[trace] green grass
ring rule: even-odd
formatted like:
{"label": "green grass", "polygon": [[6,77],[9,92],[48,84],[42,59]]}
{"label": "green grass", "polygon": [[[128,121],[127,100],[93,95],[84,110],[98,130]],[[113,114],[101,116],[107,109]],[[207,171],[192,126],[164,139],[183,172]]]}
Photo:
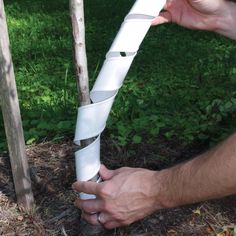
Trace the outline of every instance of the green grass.
{"label": "green grass", "polygon": [[[198,140],[218,140],[235,131],[236,91],[236,43],[212,33],[186,30],[175,25],[163,25],[151,29],[144,41],[132,66],[123,86],[118,95],[108,122],[108,135],[122,144],[129,142],[139,143],[145,137],[149,137],[149,141],[154,141],[158,135],[163,135],[169,139],[175,139],[184,144],[188,144]],[[76,116],[77,98],[72,59],[72,47],[71,28],[67,0],[52,1],[40,0],[6,0],[5,4],[14,64],[19,95],[26,141],[30,143],[44,139],[59,139],[69,135],[73,137]],[[120,25],[133,2],[129,0],[121,0],[117,2],[101,0],[85,0],[85,7],[87,52],[91,86],[103,62],[105,55],[111,44]],[[0,147],[4,147],[4,135],[0,131]],[[3,130],[3,124],[0,120],[0,130]]]}

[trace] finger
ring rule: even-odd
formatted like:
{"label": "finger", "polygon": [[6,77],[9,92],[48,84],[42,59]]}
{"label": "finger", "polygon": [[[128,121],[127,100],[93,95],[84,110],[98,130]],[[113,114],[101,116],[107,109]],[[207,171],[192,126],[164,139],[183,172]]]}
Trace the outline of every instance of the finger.
{"label": "finger", "polygon": [[115,221],[112,221],[108,222],[104,224],[103,223],[104,228],[109,229],[113,229],[119,227],[123,226],[122,225],[122,224]]}
{"label": "finger", "polygon": [[85,192],[83,193],[98,195],[99,191],[101,187],[102,186],[98,183],[90,181],[85,182],[83,181],[78,181],[74,183],[73,182],[72,189],[73,189],[79,192]]}
{"label": "finger", "polygon": [[115,172],[114,170],[110,170],[105,167],[105,165],[101,165],[99,173],[101,176],[103,180],[108,180],[112,178],[114,176]]}
{"label": "finger", "polygon": [[74,205],[83,211],[84,211],[89,214],[96,212],[100,212],[102,209],[102,200],[98,199],[93,199],[85,200],[77,199],[74,203]]}
{"label": "finger", "polygon": [[161,12],[159,16],[158,16],[152,21],[152,25],[158,25],[166,23],[168,23],[172,22],[172,18],[170,13],[167,11],[163,11],[165,12]]}
{"label": "finger", "polygon": [[84,219],[89,222],[92,222],[94,224],[99,224],[103,225],[107,223],[110,220],[108,215],[104,213],[90,214],[86,214],[88,213],[83,212],[81,216]]}
{"label": "finger", "polygon": [[98,217],[97,214],[87,214],[83,212],[81,216],[81,217],[89,223],[93,225],[102,225],[98,222],[97,217]]}

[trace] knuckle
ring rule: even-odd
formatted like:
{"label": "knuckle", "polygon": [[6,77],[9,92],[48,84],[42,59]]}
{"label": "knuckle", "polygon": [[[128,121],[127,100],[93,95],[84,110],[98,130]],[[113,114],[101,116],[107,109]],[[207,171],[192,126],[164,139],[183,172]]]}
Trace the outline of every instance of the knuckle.
{"label": "knuckle", "polygon": [[99,193],[102,198],[106,198],[110,196],[110,191],[108,187],[106,186],[108,185],[104,185],[101,189],[100,187]]}
{"label": "knuckle", "polygon": [[89,201],[85,201],[87,202],[84,202],[83,210],[90,214],[95,212],[95,210],[96,206],[94,202]]}
{"label": "knuckle", "polygon": [[113,213],[113,217],[116,221],[121,222],[124,220],[123,214],[117,212],[116,211],[114,215]]}
{"label": "knuckle", "polygon": [[80,201],[80,205],[79,208],[84,211],[88,213],[90,213],[92,209],[92,204],[91,204],[85,200],[81,200],[83,201]]}
{"label": "knuckle", "polygon": [[111,212],[111,208],[109,203],[105,201],[102,203],[102,207],[103,211],[107,212]]}
{"label": "knuckle", "polygon": [[94,215],[84,214],[83,218],[89,223],[93,225],[95,225],[97,222],[96,217],[95,219]]}
{"label": "knuckle", "polygon": [[83,202],[82,208],[84,211],[89,213],[91,208],[89,203],[88,205],[86,202]]}
{"label": "knuckle", "polygon": [[85,188],[85,186],[86,182],[80,182],[79,186],[78,187],[79,190],[81,190]]}

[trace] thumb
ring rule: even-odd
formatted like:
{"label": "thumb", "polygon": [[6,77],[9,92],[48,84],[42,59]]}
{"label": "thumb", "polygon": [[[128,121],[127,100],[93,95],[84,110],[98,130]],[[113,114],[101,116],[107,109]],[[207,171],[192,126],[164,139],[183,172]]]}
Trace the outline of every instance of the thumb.
{"label": "thumb", "polygon": [[99,173],[103,180],[105,180],[105,181],[110,179],[115,175],[115,171],[114,170],[110,170],[105,167],[106,166],[102,164],[100,168],[100,169]]}
{"label": "thumb", "polygon": [[172,20],[171,14],[167,11],[162,11],[164,12],[161,12],[159,16],[158,16],[152,21],[152,25],[159,25],[165,23],[170,23]]}

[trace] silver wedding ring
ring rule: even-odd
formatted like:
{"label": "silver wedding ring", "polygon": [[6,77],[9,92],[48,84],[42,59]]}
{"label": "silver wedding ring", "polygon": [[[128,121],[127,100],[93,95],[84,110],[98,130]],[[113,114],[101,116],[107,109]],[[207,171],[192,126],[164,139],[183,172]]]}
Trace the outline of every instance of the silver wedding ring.
{"label": "silver wedding ring", "polygon": [[101,218],[101,212],[99,213],[97,213],[97,219],[98,223],[102,225]]}

